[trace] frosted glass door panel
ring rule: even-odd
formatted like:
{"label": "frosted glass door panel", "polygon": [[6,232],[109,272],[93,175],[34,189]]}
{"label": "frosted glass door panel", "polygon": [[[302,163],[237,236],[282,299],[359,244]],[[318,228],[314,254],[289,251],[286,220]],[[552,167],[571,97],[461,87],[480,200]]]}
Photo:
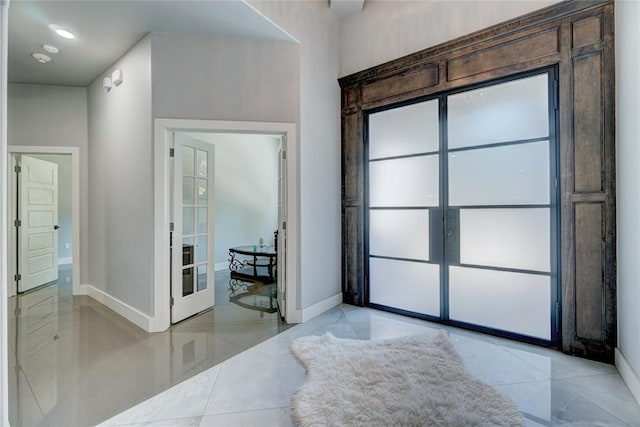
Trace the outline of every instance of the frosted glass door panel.
{"label": "frosted glass door panel", "polygon": [[370,244],[369,251],[371,255],[385,256],[424,260],[429,260],[429,210],[371,210],[369,220],[369,240]]}
{"label": "frosted glass door panel", "polygon": [[548,208],[532,209],[505,209],[460,209],[460,263],[465,264],[481,265],[548,272],[550,272],[550,213]]}
{"label": "frosted glass door panel", "polygon": [[370,258],[370,299],[371,303],[428,315],[440,316],[440,269],[438,265],[405,261],[390,260],[386,259]]}
{"label": "frosted glass door panel", "polygon": [[454,152],[449,154],[449,202],[450,206],[474,205],[549,204],[549,150],[548,141]]}
{"label": "frosted glass door panel", "polygon": [[448,144],[449,148],[463,147],[544,137],[548,137],[549,133],[548,86],[548,76],[544,74],[468,91],[452,95],[447,98],[448,106]]}
{"label": "frosted glass door panel", "polygon": [[438,155],[429,155],[416,157],[370,162],[369,167],[369,199],[371,207],[416,207],[439,206],[439,178]]}
{"label": "frosted glass door panel", "polygon": [[450,319],[549,340],[551,327],[550,298],[550,277],[546,276],[450,266],[449,269]]}
{"label": "frosted glass door panel", "polygon": [[439,123],[438,100],[429,101],[375,113],[369,116],[369,158],[374,159],[394,156],[439,151]]}

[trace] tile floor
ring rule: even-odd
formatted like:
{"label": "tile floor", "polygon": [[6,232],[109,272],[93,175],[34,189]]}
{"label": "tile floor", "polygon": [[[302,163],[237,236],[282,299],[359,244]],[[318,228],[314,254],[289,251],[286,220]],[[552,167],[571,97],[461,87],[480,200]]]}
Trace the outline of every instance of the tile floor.
{"label": "tile floor", "polygon": [[60,426],[95,425],[197,374],[202,372],[287,329],[276,314],[250,310],[229,303],[229,272],[216,272],[215,308],[181,323],[164,333],[148,334],[101,304],[85,296],[71,296],[71,266],[61,266],[58,283],[9,299],[9,411],[11,426]]}
{"label": "tile floor", "polygon": [[445,329],[456,349],[463,358],[467,369],[481,379],[506,393],[522,411],[528,426],[574,425],[579,426],[640,426],[640,407],[613,366],[571,357],[555,351],[373,310],[341,305],[312,320],[281,333],[104,422],[101,426],[291,426],[290,405],[292,394],[304,382],[305,372],[288,350],[290,342],[301,336],[329,332],[339,337],[361,339],[382,339],[422,332],[429,329]]}

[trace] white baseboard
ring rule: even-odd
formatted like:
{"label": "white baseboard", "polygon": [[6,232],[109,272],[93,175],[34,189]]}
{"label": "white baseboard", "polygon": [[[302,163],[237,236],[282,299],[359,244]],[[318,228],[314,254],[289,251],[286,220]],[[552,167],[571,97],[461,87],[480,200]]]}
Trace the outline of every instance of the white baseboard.
{"label": "white baseboard", "polygon": [[81,291],[85,291],[88,296],[103,304],[122,316],[145,331],[150,332],[151,328],[151,318],[147,315],[121,301],[90,285],[81,285]]}
{"label": "white baseboard", "polygon": [[58,261],[58,265],[60,265],[71,264],[73,259],[72,257],[68,257],[60,258],[59,256]]}
{"label": "white baseboard", "polygon": [[214,271],[218,271],[227,270],[229,269],[229,263],[227,262],[223,262],[221,263],[215,263],[214,266]]}
{"label": "white baseboard", "polygon": [[633,368],[629,363],[622,352],[617,348],[615,350],[615,365],[623,379],[638,402],[640,404],[640,378]]}
{"label": "white baseboard", "polygon": [[335,295],[306,308],[302,309],[302,321],[305,322],[321,314],[338,305],[342,303],[343,299],[342,292]]}

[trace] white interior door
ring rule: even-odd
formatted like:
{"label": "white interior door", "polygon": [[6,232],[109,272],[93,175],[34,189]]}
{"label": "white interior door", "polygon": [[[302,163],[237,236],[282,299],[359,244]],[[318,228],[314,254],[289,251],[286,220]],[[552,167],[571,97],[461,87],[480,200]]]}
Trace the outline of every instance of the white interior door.
{"label": "white interior door", "polygon": [[287,193],[286,178],[286,143],[284,135],[282,138],[282,146],[278,156],[278,225],[277,248],[277,290],[278,306],[281,316],[285,318],[286,310],[286,231],[286,211],[287,201],[286,197]]}
{"label": "white interior door", "polygon": [[18,291],[23,292],[53,281],[57,280],[58,276],[58,169],[57,164],[22,155],[20,165],[21,171],[18,175],[19,186],[18,197],[18,218],[20,222],[18,229],[18,273],[20,277]]}
{"label": "white interior door", "polygon": [[172,280],[171,291],[172,297],[171,322],[175,323],[209,308],[214,305],[214,146],[193,140],[188,142],[176,140],[175,145],[173,195],[174,223],[172,261]]}

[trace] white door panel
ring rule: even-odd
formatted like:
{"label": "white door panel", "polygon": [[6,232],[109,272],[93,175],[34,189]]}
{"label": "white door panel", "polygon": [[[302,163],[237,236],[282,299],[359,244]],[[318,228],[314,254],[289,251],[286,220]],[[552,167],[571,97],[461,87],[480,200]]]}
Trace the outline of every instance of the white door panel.
{"label": "white door panel", "polygon": [[172,286],[171,292],[173,303],[171,311],[171,322],[175,323],[213,306],[214,300],[214,145],[192,141],[188,142],[175,142],[175,148],[173,190],[173,214],[174,222],[172,260]]}
{"label": "white door panel", "polygon": [[21,222],[18,233],[18,272],[21,278],[19,282],[18,291],[23,292],[58,279],[58,235],[57,231],[58,211],[58,168],[57,164],[26,156],[21,156],[21,172],[19,176],[18,207],[19,205],[18,217]]}
{"label": "white door panel", "polygon": [[286,157],[286,137],[282,136],[282,147],[278,155],[278,221],[277,250],[277,290],[278,308],[281,316],[284,318],[286,313],[286,244],[286,228],[283,226],[286,222],[286,213],[287,201],[286,196],[287,192],[286,179],[287,164]]}

